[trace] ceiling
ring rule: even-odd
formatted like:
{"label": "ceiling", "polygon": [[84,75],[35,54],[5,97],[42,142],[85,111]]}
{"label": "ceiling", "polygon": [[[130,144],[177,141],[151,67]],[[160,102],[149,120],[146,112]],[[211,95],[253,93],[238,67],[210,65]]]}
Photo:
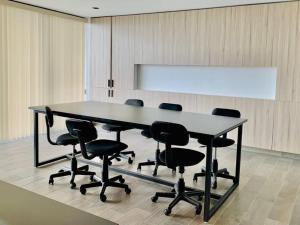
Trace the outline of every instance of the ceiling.
{"label": "ceiling", "polygon": [[[228,6],[237,5],[252,4],[274,2],[290,1],[288,0],[18,0],[16,1],[21,2],[62,12],[71,14],[83,17],[98,17],[105,16],[124,15],[157,12],[172,11],[193,9],[208,8]],[[98,7],[98,10],[91,8],[93,7]]]}

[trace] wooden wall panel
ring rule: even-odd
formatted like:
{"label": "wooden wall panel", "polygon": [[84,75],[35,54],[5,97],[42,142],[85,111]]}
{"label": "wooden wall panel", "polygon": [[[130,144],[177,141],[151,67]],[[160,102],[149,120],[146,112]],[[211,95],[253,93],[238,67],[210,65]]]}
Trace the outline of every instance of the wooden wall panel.
{"label": "wooden wall panel", "polygon": [[[176,13],[163,13],[156,15],[159,21],[158,26],[159,31],[158,32],[158,43],[156,49],[157,47],[158,56],[157,54],[158,60],[159,58],[158,64],[172,64],[172,57],[169,57],[173,55],[173,41],[174,14]],[[140,62],[143,63],[145,62]]]}
{"label": "wooden wall panel", "polygon": [[275,103],[274,125],[273,144],[272,150],[274,150],[300,154],[299,148],[300,144],[300,140],[299,136],[300,130],[300,103],[298,102],[290,103],[292,102],[281,102],[279,101]]}
{"label": "wooden wall panel", "polygon": [[272,60],[271,65],[278,68],[277,91],[277,100],[292,101],[292,96],[293,84],[294,68],[295,62],[299,61],[295,58],[296,42],[297,41],[299,45],[299,38],[297,39],[296,40],[297,25],[297,19],[299,15],[299,9],[298,11],[299,2],[289,2],[291,3],[273,4],[269,5],[268,24],[268,40],[272,40],[271,46],[272,50]]}
{"label": "wooden wall panel", "polygon": [[113,98],[109,98],[109,102],[121,104],[124,104],[127,99],[134,99],[138,97],[135,91],[128,89],[114,89],[113,92]]}
{"label": "wooden wall panel", "polygon": [[[244,7],[231,7],[226,9],[226,25],[225,30],[227,31],[226,34],[224,46],[224,65],[233,66],[242,66],[246,60],[247,55],[249,55],[250,43],[250,25],[247,21],[249,17],[249,10]],[[227,32],[229,31],[236,31],[234,32]]]}
{"label": "wooden wall panel", "polygon": [[272,138],[274,115],[274,101],[264,100],[247,99],[243,99],[237,98],[235,104],[235,108],[241,111],[242,117],[247,118],[248,120],[244,127],[244,132],[243,141],[244,145],[249,146],[266,149],[271,149],[272,145]]}
{"label": "wooden wall panel", "polygon": [[[224,65],[224,50],[225,38],[226,16],[226,8],[225,10],[215,9],[209,9],[208,11],[207,9],[206,20],[206,35],[207,37],[203,47],[208,49],[208,54],[205,56],[208,57],[208,65]],[[209,46],[209,48],[206,47]]]}
{"label": "wooden wall panel", "polygon": [[229,97],[213,96],[201,95],[197,95],[197,111],[203,113],[211,114],[213,109],[218,107],[221,108],[234,108],[235,106],[235,98]]}
{"label": "wooden wall panel", "polygon": [[157,39],[159,29],[158,28],[158,17],[153,14],[149,14],[144,16],[139,16],[141,15],[134,16],[134,34],[135,38],[134,47],[134,63],[137,64],[141,63],[145,61],[152,63],[158,63],[159,61],[158,59],[156,62],[156,57],[160,55],[157,51],[158,47],[158,37]]}
{"label": "wooden wall panel", "polygon": [[121,17],[113,17],[112,19],[113,29],[112,38],[113,42],[112,47],[112,76],[115,81],[115,88],[120,89],[134,89],[134,44],[135,46],[134,37],[134,16],[123,16]]}
{"label": "wooden wall panel", "polygon": [[[127,16],[113,17],[113,51],[113,77],[116,81],[117,88],[122,90],[115,101],[123,101],[127,95],[142,98],[147,106],[156,107],[161,102],[165,101],[182,103],[187,111],[192,111],[210,113],[214,107],[226,107],[240,109],[243,116],[250,119],[245,128],[244,144],[255,147],[291,152],[296,152],[300,154],[300,150],[294,150],[297,143],[297,132],[291,132],[297,129],[292,125],[288,126],[280,120],[289,112],[279,107],[288,107],[296,113],[289,117],[297,123],[300,117],[297,113],[297,107],[300,97],[300,67],[299,63],[300,55],[300,16],[299,1],[290,2],[200,10]],[[265,100],[211,96],[135,90],[134,64],[198,65],[206,66],[276,67],[278,71],[276,97],[274,101]]]}
{"label": "wooden wall panel", "polygon": [[177,93],[169,93],[168,96],[168,102],[172,103],[181,104],[183,108],[184,111],[191,112],[197,112],[197,95],[193,94]]}
{"label": "wooden wall panel", "polygon": [[94,87],[103,87],[101,88],[107,87],[108,79],[110,79],[111,71],[111,65],[110,67],[111,61],[111,17],[100,18],[92,19],[91,28],[91,81]]}
{"label": "wooden wall panel", "polygon": [[144,101],[144,105],[147,107],[152,107],[156,108],[158,107],[160,103],[165,102],[169,102],[169,97],[168,92],[163,92],[149,91],[137,90],[135,91],[136,95],[136,98],[142,99]]}
{"label": "wooden wall panel", "polygon": [[190,11],[189,13],[185,13],[186,18],[185,21],[185,29],[186,43],[184,47],[187,49],[186,52],[186,57],[185,59],[187,63],[185,64],[191,64],[196,65],[200,62],[203,62],[204,56],[200,50],[198,49],[201,49],[205,38],[205,32],[203,31],[205,28],[204,24],[206,23],[205,16],[204,12],[200,14],[197,10],[193,10],[195,11]]}
{"label": "wooden wall panel", "polygon": [[91,99],[94,101],[96,101],[109,102],[108,93],[108,88],[102,88],[94,87],[93,89],[92,87],[91,95]]}
{"label": "wooden wall panel", "polygon": [[[235,109],[236,102],[236,98],[231,97],[213,96],[201,95],[197,95],[197,112],[208,114],[211,114],[214,108],[226,108]],[[228,137],[235,139],[236,139],[237,135],[237,132],[233,131],[228,134]]]}

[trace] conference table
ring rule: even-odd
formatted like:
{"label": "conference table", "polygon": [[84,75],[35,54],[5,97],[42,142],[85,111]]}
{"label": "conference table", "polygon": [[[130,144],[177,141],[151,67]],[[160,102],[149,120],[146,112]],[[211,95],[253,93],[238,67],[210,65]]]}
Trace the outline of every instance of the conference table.
{"label": "conference table", "polygon": [[[210,141],[206,148],[206,171],[211,171],[212,159],[212,148],[214,139],[221,136],[234,129],[238,129],[237,136],[235,170],[234,176],[231,175],[227,178],[232,179],[233,183],[223,195],[211,193],[211,173],[206,173],[205,179],[204,198],[204,221],[207,222],[216,212],[239,185],[243,126],[247,119],[218,116],[198,113],[186,112],[178,112],[147,107],[137,107],[121,104],[90,101],[78,102],[48,105],[52,109],[55,116],[77,119],[87,120],[93,122],[120,125],[143,130],[148,129],[154,121],[161,121],[177,123],[185,126],[191,136],[196,138],[198,134],[206,135]],[[33,110],[34,118],[34,166],[39,167],[64,159],[69,159],[70,155],[64,155],[46,160],[42,161],[39,160],[39,114],[45,114],[45,106],[35,106],[28,109]],[[173,187],[175,183],[156,177],[143,174],[139,172],[135,172],[110,165],[110,170],[120,173],[168,186]],[[96,166],[102,166],[102,164],[92,161],[79,158],[78,160],[85,163]],[[215,203],[211,208],[211,199],[215,199]],[[192,188],[187,189],[198,190],[194,188]]]}

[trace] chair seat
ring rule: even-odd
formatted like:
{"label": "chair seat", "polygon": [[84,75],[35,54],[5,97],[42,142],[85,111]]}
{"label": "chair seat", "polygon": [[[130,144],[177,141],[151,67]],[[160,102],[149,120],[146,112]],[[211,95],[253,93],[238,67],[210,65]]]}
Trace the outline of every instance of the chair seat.
{"label": "chair seat", "polygon": [[110,140],[100,139],[102,140],[97,140],[87,143],[86,146],[87,152],[88,152],[96,156],[111,155],[112,155],[121,151],[127,148],[128,146],[125,144],[124,143],[111,140]]}
{"label": "chair seat", "polygon": [[60,145],[75,145],[79,143],[78,139],[74,137],[67,133],[68,134],[64,134],[59,136],[58,137],[56,141],[57,144]]}
{"label": "chair seat", "polygon": [[149,129],[145,130],[144,130],[141,132],[142,136],[146,137],[147,138],[152,138],[152,137],[151,133]]}
{"label": "chair seat", "polygon": [[[213,147],[227,147],[232,145],[236,142],[232,139],[219,137],[215,139],[214,138]],[[198,136],[198,142],[203,145],[207,145],[209,144],[209,140],[206,135],[200,135],[202,136]]]}
{"label": "chair seat", "polygon": [[105,124],[101,127],[105,130],[111,132],[118,132],[125,131],[130,129],[132,128],[116,125],[109,124]]}
{"label": "chair seat", "polygon": [[[189,149],[181,148],[171,148],[173,155],[172,164],[174,163],[175,166],[192,166],[197,164],[203,160],[205,156],[203,153]],[[166,159],[165,154],[166,156],[166,152],[165,150],[161,152],[159,156],[160,160],[164,163],[166,163]]]}

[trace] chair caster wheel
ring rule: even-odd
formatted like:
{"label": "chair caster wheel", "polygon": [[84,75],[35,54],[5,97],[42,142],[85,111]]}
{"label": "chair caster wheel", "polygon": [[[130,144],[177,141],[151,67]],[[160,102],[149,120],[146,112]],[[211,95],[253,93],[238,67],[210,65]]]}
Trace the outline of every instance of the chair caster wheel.
{"label": "chair caster wheel", "polygon": [[216,189],[217,187],[217,182],[213,182],[212,189]]}
{"label": "chair caster wheel", "polygon": [[91,175],[90,178],[90,179],[91,182],[95,181],[94,176],[95,175]]}
{"label": "chair caster wheel", "polygon": [[125,179],[121,177],[119,180],[120,183],[123,184],[125,183]]}
{"label": "chair caster wheel", "polygon": [[114,158],[118,161],[121,161],[121,159],[117,157],[118,158]]}
{"label": "chair caster wheel", "polygon": [[153,203],[157,202],[158,198],[156,195],[151,198],[152,202],[155,202]]}
{"label": "chair caster wheel", "polygon": [[155,170],[154,169],[153,176],[157,176],[157,171]]}
{"label": "chair caster wheel", "polygon": [[64,171],[65,170],[61,169],[57,172],[61,173],[64,172]]}
{"label": "chair caster wheel", "polygon": [[196,215],[200,215],[202,210],[202,206],[200,203],[200,205],[196,207],[196,212],[195,210]]}
{"label": "chair caster wheel", "polygon": [[198,177],[194,176],[193,181],[196,182],[197,182],[197,178]]}
{"label": "chair caster wheel", "polygon": [[227,171],[224,172],[225,175],[229,175],[230,173]]}
{"label": "chair caster wheel", "polygon": [[49,180],[49,184],[53,185],[54,183],[54,181],[51,177]]}
{"label": "chair caster wheel", "polygon": [[201,195],[198,196],[198,201],[202,201],[203,200],[203,196]]}
{"label": "chair caster wheel", "polygon": [[138,167],[137,170],[139,172],[141,172],[141,167]]}
{"label": "chair caster wheel", "polygon": [[172,209],[168,208],[164,210],[164,214],[167,216],[169,216],[171,214],[171,210]]}
{"label": "chair caster wheel", "polygon": [[87,164],[84,168],[84,171],[89,171],[89,166]]}
{"label": "chair caster wheel", "polygon": [[132,157],[135,158],[136,154],[135,156],[135,153],[132,153]]}
{"label": "chair caster wheel", "polygon": [[107,199],[106,195],[102,194],[101,196],[100,194],[100,200],[103,202],[105,202]]}
{"label": "chair caster wheel", "polygon": [[128,158],[128,163],[131,164],[133,163],[133,160],[130,158]]}
{"label": "chair caster wheel", "polygon": [[74,183],[70,183],[70,187],[71,189],[75,189],[76,187],[76,183],[72,182]]}
{"label": "chair caster wheel", "polygon": [[110,161],[108,163],[110,167],[112,164],[112,162]]}
{"label": "chair caster wheel", "polygon": [[176,169],[173,169],[172,171],[172,175],[175,176],[176,174]]}
{"label": "chair caster wheel", "polygon": [[83,195],[87,194],[86,193],[86,188],[80,187],[80,193]]}
{"label": "chair caster wheel", "polygon": [[129,187],[125,188],[125,190],[126,194],[130,194],[131,193],[131,189]]}

